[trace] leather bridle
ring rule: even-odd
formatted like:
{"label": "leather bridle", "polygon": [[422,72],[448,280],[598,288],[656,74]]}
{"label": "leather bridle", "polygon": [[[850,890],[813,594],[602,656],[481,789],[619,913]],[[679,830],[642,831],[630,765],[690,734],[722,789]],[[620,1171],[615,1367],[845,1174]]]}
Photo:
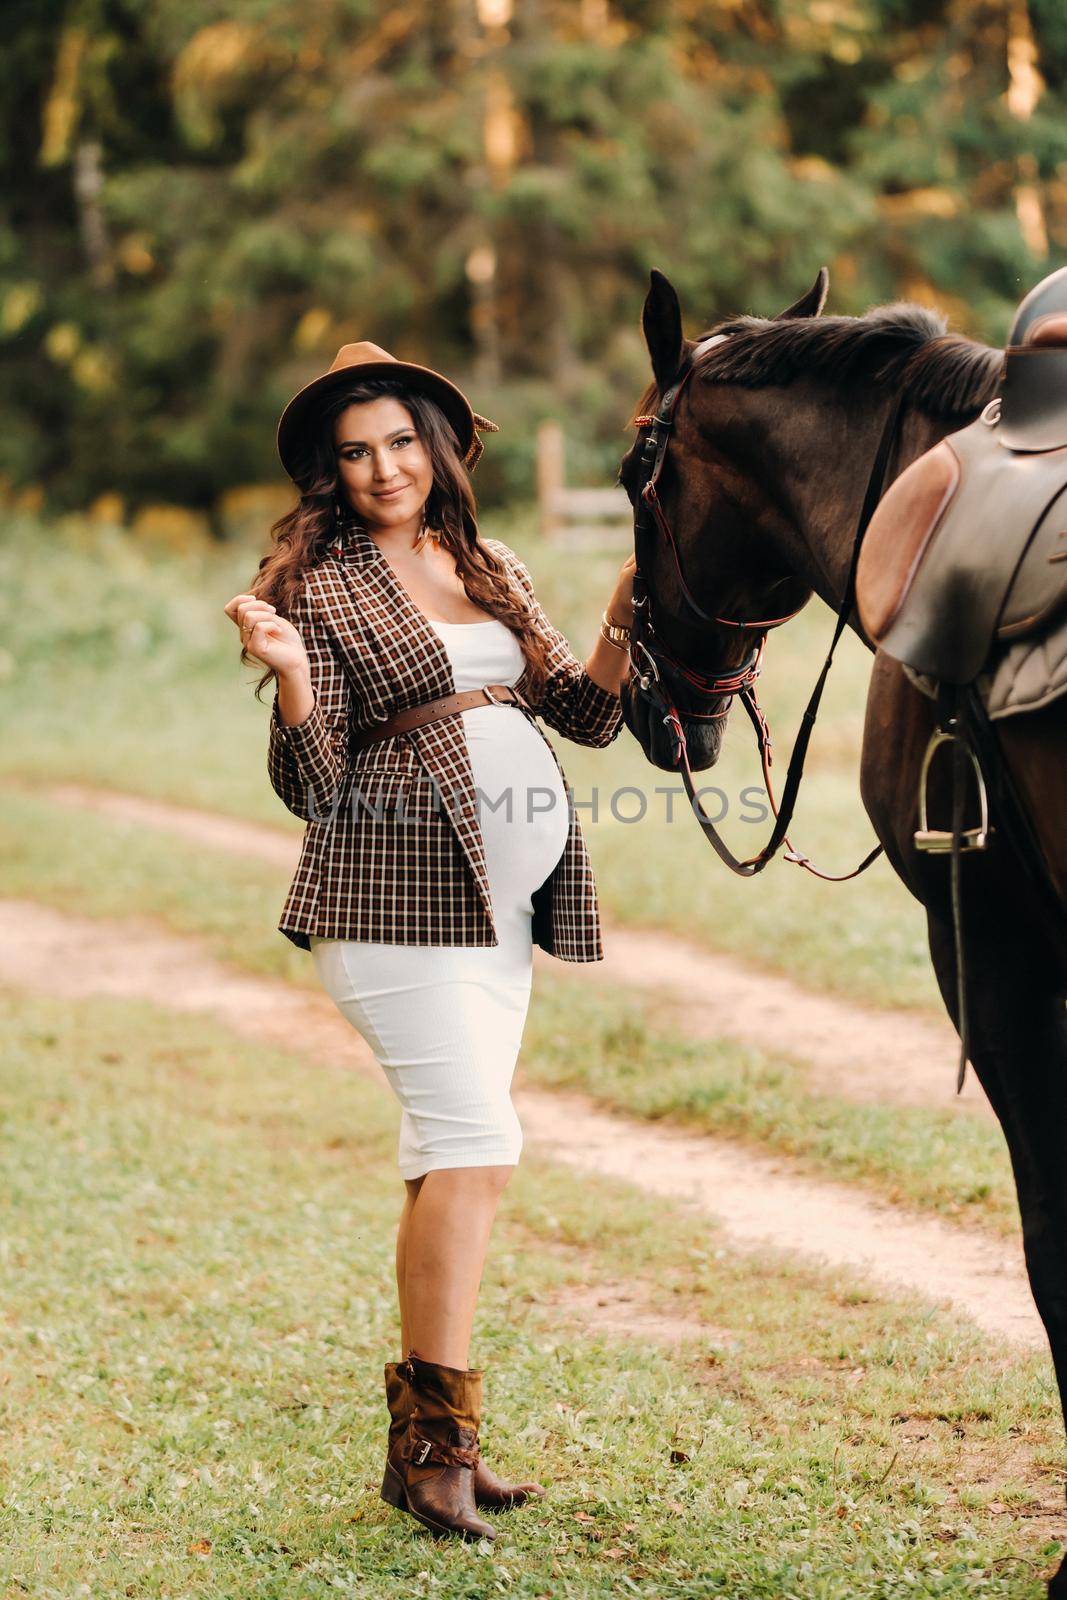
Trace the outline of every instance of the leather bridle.
{"label": "leather bridle", "polygon": [[[634,498],[633,622],[629,649],[632,669],[629,692],[642,699],[670,734],[672,765],[680,771],[693,811],[704,833],[724,863],[740,876],[751,876],[763,870],[783,843],[787,845],[786,859],[825,879],[839,882],[863,872],[883,850],[877,845],[853,872],[837,875],[822,873],[788,839],[787,832],[792,818],[810,737],[835,651],[853,608],[856,569],[863,536],[884,489],[905,403],[899,391],[889,410],[872,467],[854,536],[848,576],[830,649],[806,709],[788,766],[781,806],[776,803],[771,782],[772,742],[768,723],[757,698],[756,685],[762,669],[768,631],[790,621],[801,607],[780,617],[741,620],[710,614],[697,603],[684,579],[677,545],[657,492],[681,393],[693,372],[696,356],[730,336],[713,335],[696,347],[663,394],[656,412],[635,417],[636,427],[647,432],[640,453],[640,486]],[[739,697],[755,729],[767,794],[776,821],[769,839],[756,856],[741,860],[730,851],[697,797],[689,762],[683,722],[668,681],[683,683],[696,702],[696,708],[685,707],[686,721],[719,721],[728,715],[733,699]],[[756,632],[758,641],[741,665],[716,673],[701,672],[672,656],[656,638],[647,573],[658,532],[671,550],[684,603],[699,619],[712,626]]]}

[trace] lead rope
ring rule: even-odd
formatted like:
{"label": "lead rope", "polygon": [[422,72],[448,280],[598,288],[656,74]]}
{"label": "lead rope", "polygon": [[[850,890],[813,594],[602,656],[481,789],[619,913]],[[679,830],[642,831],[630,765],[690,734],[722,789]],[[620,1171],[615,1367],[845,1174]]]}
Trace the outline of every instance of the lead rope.
{"label": "lead rope", "polygon": [[[772,757],[769,727],[753,687],[741,695],[742,701],[755,727],[760,751],[765,787],[773,815],[777,818],[780,812],[775,797],[770,772]],[[883,851],[883,846],[877,844],[856,868],[842,874],[829,874],[816,867],[810,858],[795,848],[787,833],[782,837],[787,849],[783,859],[797,865],[823,881],[832,882],[848,881],[864,872]]]}

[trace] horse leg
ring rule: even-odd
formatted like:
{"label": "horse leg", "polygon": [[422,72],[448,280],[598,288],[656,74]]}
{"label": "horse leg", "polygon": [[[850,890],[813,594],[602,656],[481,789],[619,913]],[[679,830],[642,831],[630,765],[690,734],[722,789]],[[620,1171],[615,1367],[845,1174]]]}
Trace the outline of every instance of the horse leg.
{"label": "horse leg", "polygon": [[[1004,1130],[1016,1184],[1029,1282],[1049,1340],[1063,1409],[1067,1416],[1067,1162],[1064,1158],[1063,1131],[1067,1126],[1067,972],[1062,951],[1034,904],[1019,868],[1002,847],[965,857],[961,864],[967,1002],[972,1066]],[[934,705],[911,685],[899,664],[877,652],[873,667],[866,714],[861,784],[865,806],[892,866],[926,911],[931,956],[946,1009],[958,1028],[955,948],[949,899],[949,863],[915,851],[919,768],[935,720]],[[1036,716],[1022,730],[998,728],[1034,820],[1055,833],[1065,812],[1058,800],[1064,784],[1060,766],[1044,752],[1021,751],[1011,742],[1036,738]],[[947,819],[951,814],[950,763],[942,762],[931,774],[931,816]],[[1067,1557],[1048,1589],[1057,1600],[1067,1600]],[[1048,730],[1054,751],[1061,751],[1060,724],[1050,717]],[[1042,843],[1056,861],[1067,843],[1042,837]]]}
{"label": "horse leg", "polygon": [[[971,1032],[971,1062],[1003,1128],[1013,1168],[1022,1223],[1025,1260],[1035,1303],[1047,1332],[1062,1405],[1067,1416],[1067,1163],[1064,1158],[1064,1130],[1067,1126],[1067,1016],[1061,967],[1044,942],[1027,936],[1023,925],[1012,916],[997,933],[990,922],[964,917],[966,996]],[[958,1027],[955,948],[951,921],[931,911],[927,914],[930,949],[941,993],[952,1020]],[[1048,1585],[1050,1597],[1067,1598],[1067,1556]]]}

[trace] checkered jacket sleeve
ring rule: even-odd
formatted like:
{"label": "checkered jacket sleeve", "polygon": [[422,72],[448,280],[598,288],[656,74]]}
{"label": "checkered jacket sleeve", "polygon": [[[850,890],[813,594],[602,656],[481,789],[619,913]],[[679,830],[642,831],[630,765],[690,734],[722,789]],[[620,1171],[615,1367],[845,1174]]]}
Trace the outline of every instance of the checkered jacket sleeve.
{"label": "checkered jacket sleeve", "polygon": [[551,727],[575,743],[603,748],[615,739],[624,725],[619,694],[604,689],[592,679],[563,634],[549,620],[536,595],[527,565],[502,541],[492,540],[501,555],[512,567],[531,603],[536,627],[546,636],[549,648],[549,675],[541,703],[531,707]]}
{"label": "checkered jacket sleeve", "polygon": [[287,726],[280,718],[278,690],[274,693],[268,744],[268,770],[271,784],[288,809],[303,820],[322,820],[331,813],[344,771],[350,693],[346,673],[330,642],[328,631],[305,584],[289,618],[301,634],[308,656],[315,705],[301,723]]}

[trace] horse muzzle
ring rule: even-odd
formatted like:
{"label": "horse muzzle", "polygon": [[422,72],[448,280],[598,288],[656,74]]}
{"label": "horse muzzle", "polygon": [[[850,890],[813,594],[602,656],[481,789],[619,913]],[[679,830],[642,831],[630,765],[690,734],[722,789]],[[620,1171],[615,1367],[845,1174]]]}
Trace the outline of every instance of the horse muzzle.
{"label": "horse muzzle", "polygon": [[661,770],[673,772],[680,769],[679,737],[684,741],[686,754],[691,770],[698,771],[714,766],[720,756],[725,717],[698,723],[687,721],[683,712],[676,715],[655,686],[643,687],[640,679],[633,671],[620,685],[620,703],[624,723],[637,741],[649,762]]}

